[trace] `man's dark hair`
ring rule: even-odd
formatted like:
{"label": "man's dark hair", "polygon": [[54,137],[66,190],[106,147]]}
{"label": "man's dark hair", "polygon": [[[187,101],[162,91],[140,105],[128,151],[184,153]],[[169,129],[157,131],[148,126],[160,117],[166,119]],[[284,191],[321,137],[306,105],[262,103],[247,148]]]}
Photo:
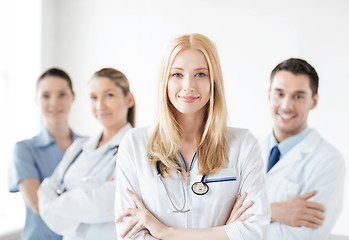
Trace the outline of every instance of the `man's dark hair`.
{"label": "man's dark hair", "polygon": [[295,58],[291,58],[282,62],[275,67],[271,73],[270,80],[270,86],[272,83],[273,79],[277,72],[282,71],[282,70],[290,72],[296,75],[303,74],[308,76],[310,81],[310,87],[312,91],[312,96],[316,95],[318,92],[319,77],[316,71],[309,63],[302,59]]}

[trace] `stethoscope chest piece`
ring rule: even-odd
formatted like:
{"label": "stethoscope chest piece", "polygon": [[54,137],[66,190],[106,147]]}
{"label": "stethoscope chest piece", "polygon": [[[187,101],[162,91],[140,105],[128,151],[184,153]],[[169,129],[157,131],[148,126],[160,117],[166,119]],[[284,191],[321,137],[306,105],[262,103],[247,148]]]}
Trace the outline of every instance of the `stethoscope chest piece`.
{"label": "stethoscope chest piece", "polygon": [[192,186],[192,188],[191,186],[193,192],[198,195],[202,195],[206,194],[209,190],[209,188],[207,184],[202,181],[198,182],[195,182]]}
{"label": "stethoscope chest piece", "polygon": [[56,194],[59,196],[63,194],[65,191],[66,193],[66,189],[62,189],[60,188],[56,190]]}

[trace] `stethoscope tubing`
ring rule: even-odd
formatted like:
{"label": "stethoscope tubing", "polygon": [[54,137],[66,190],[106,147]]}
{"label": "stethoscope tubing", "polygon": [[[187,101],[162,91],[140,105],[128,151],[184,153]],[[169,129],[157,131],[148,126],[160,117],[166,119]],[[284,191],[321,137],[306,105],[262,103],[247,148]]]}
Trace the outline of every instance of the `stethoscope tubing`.
{"label": "stethoscope tubing", "polygon": [[[77,159],[81,154],[83,151],[83,149],[81,149],[76,155],[73,159],[68,165],[63,173],[61,178],[60,183],[61,188],[57,189],[56,192],[59,195],[63,194],[66,190],[66,188],[62,186],[64,186],[64,179],[66,174],[70,168]],[[93,175],[91,175],[92,172],[95,167],[100,164],[100,161],[96,161],[98,162],[94,164],[93,167],[91,167],[86,175],[83,180],[86,181],[87,181],[93,177]],[[102,159],[104,157],[107,152],[116,148],[116,150],[113,154],[110,159],[108,159],[107,163],[116,155],[118,151],[119,145],[117,145],[111,148],[102,155]],[[105,165],[102,165],[97,172],[96,170],[94,175],[105,167]]]}
{"label": "stethoscope tubing", "polygon": [[[183,180],[181,180],[183,195],[183,206],[180,208],[176,206],[169,193],[162,179],[160,166],[160,162],[159,159],[156,163],[156,173],[160,180],[166,194],[166,195],[174,209],[172,212],[175,213],[185,213],[191,210],[189,209],[184,210],[186,205],[186,197]],[[195,195],[205,195],[209,190],[209,189],[208,185],[204,182],[206,175],[203,175],[200,182],[195,182],[191,187],[191,189]],[[182,172],[178,168],[177,173],[179,174]]]}

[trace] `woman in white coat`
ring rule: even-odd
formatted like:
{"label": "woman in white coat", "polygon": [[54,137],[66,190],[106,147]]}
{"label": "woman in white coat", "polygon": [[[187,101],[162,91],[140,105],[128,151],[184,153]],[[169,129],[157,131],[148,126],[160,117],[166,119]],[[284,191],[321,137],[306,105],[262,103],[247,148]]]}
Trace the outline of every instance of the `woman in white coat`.
{"label": "woman in white coat", "polygon": [[80,139],[74,142],[67,152],[51,177],[44,180],[38,191],[40,214],[48,226],[54,231],[62,235],[64,239],[92,239],[116,239],[113,208],[114,204],[115,174],[115,156],[118,151],[119,143],[125,134],[134,124],[135,109],[133,96],[130,91],[128,80],[124,74],[112,68],[105,68],[95,73],[89,84],[92,111],[95,117],[103,126],[102,133],[88,139]]}
{"label": "woman in white coat", "polygon": [[121,238],[146,239],[264,239],[270,219],[270,211],[266,195],[264,176],[262,170],[262,160],[257,141],[247,130],[227,127],[226,120],[227,115],[220,63],[213,43],[205,36],[198,34],[179,36],[171,42],[162,63],[159,82],[159,113],[155,129],[140,128],[129,131],[121,143],[117,163],[116,197],[115,201],[117,231]]}

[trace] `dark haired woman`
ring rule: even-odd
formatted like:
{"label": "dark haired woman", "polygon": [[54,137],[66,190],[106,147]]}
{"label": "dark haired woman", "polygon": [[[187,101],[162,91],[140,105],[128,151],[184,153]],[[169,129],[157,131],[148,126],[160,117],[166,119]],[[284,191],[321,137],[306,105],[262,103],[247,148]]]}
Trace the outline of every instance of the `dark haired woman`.
{"label": "dark haired woman", "polygon": [[42,183],[38,192],[40,213],[42,217],[51,229],[64,236],[64,239],[75,239],[93,240],[100,239],[117,239],[114,224],[114,217],[115,167],[115,157],[117,153],[119,144],[126,132],[134,126],[135,109],[133,96],[129,89],[129,83],[125,75],[119,71],[111,68],[105,68],[95,73],[89,85],[92,112],[103,128],[102,133],[87,139],[79,139],[73,143],[66,153],[52,176]]}
{"label": "dark haired woman", "polygon": [[62,70],[55,68],[51,68],[44,72],[37,81],[36,88],[36,100],[42,114],[44,126],[39,135],[29,139],[17,142],[14,148],[14,158],[10,170],[10,192],[21,192],[25,203],[26,213],[25,225],[22,232],[21,239],[25,240],[58,239],[62,238],[47,227],[39,215],[38,204],[37,191],[43,179],[50,176],[62,158],[66,150],[72,143],[77,136],[71,130],[68,123],[68,117],[70,109],[75,97],[70,77]]}

